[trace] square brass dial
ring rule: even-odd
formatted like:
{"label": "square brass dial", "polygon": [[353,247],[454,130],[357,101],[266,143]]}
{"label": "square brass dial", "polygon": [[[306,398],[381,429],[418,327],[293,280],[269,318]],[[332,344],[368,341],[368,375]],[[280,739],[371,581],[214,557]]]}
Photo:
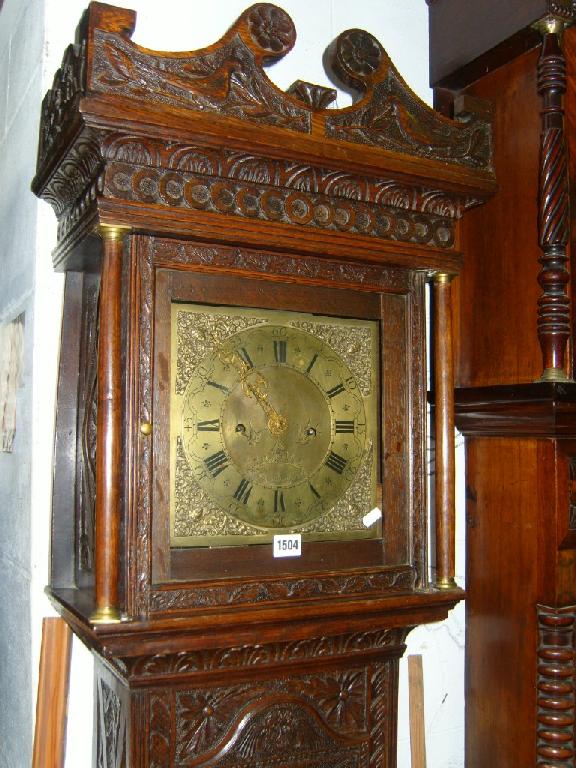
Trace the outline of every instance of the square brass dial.
{"label": "square brass dial", "polygon": [[341,540],[381,536],[379,524],[366,529],[361,519],[375,506],[378,451],[378,381],[379,325],[376,321],[339,318],[291,312],[173,303],[171,309],[170,491],[171,547],[246,545],[271,541],[275,533],[302,532],[304,540]]}

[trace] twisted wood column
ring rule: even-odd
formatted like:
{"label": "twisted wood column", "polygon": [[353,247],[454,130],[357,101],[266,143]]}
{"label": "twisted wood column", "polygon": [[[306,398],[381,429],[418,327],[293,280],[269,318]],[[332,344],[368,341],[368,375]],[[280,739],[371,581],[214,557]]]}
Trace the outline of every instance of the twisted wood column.
{"label": "twisted wood column", "polygon": [[435,469],[436,571],[435,585],[439,588],[446,589],[455,588],[455,488],[454,394],[454,375],[451,282],[451,275],[439,273],[434,276],[434,350],[435,394]]}
{"label": "twisted wood column", "polygon": [[121,458],[121,311],[122,241],[125,230],[104,225],[100,230],[103,243],[103,251],[100,292],[98,354],[98,387],[96,465],[95,541],[95,596],[96,608],[91,617],[92,623],[112,623],[120,620],[118,585],[119,579]]}
{"label": "twisted wood column", "polygon": [[537,689],[538,689],[537,731],[537,767],[542,768],[573,768],[576,754],[574,734],[575,722],[575,656],[574,640],[576,606],[560,609],[538,606],[539,637]]}
{"label": "twisted wood column", "polygon": [[543,357],[543,368],[542,381],[567,381],[565,368],[566,348],[570,333],[570,303],[567,293],[568,277],[566,247],[569,234],[569,211],[567,157],[564,133],[563,95],[566,89],[566,66],[560,43],[560,35],[565,22],[551,16],[537,26],[543,34],[543,45],[538,67],[538,92],[542,99],[539,200],[539,237],[542,254],[539,260],[542,268],[537,280],[544,291],[538,302],[538,335]]}

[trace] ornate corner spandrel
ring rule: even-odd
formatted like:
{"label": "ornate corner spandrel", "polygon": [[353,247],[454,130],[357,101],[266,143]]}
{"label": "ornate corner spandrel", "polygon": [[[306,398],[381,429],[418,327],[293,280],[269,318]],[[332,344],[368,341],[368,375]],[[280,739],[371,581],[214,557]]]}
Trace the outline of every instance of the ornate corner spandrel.
{"label": "ornate corner spandrel", "polygon": [[400,75],[385,50],[374,36],[360,29],[350,29],[340,34],[336,41],[333,65],[336,72],[347,85],[365,92],[364,97],[352,107],[338,111],[326,118],[326,136],[379,147],[400,153],[488,170],[492,169],[491,123],[482,116],[470,115],[465,123],[459,123],[444,117],[421,101],[412,91]]}

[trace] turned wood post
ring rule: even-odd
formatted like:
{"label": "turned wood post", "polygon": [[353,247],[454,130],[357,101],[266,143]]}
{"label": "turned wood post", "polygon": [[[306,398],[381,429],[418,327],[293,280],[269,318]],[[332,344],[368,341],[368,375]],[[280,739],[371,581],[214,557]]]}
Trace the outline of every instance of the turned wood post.
{"label": "turned wood post", "polygon": [[538,334],[543,356],[543,371],[541,379],[545,381],[564,381],[568,379],[565,369],[566,348],[570,333],[570,303],[567,293],[569,279],[566,250],[569,232],[569,207],[567,158],[564,129],[563,95],[566,89],[566,66],[559,38],[565,23],[551,16],[537,25],[543,36],[543,44],[538,66],[538,92],[542,100],[542,123],[540,155],[539,208],[539,240],[542,254],[539,260],[542,268],[537,279],[543,291],[538,303]]}
{"label": "turned wood post", "polygon": [[99,312],[98,362],[98,388],[96,466],[95,545],[95,593],[96,609],[90,619],[95,623],[112,623],[120,620],[118,599],[120,526],[121,448],[121,294],[122,254],[124,229],[110,226],[101,226],[100,233],[103,243]]}
{"label": "turned wood post", "polygon": [[436,571],[435,586],[444,589],[455,588],[455,482],[454,393],[454,376],[451,283],[451,276],[445,273],[439,273],[434,276],[434,375],[435,397],[435,491],[436,551]]}

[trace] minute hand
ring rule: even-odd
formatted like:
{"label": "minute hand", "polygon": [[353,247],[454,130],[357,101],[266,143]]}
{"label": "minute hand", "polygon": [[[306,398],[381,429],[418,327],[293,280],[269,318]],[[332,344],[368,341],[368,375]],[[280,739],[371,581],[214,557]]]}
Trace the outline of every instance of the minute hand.
{"label": "minute hand", "polygon": [[286,431],[288,424],[288,420],[271,405],[268,400],[268,394],[264,391],[268,385],[268,381],[258,372],[254,372],[257,378],[257,382],[250,382],[247,377],[252,373],[251,368],[242,358],[238,353],[234,352],[229,356],[227,356],[225,362],[229,362],[238,370],[244,391],[248,396],[252,396],[259,404],[267,418],[267,425],[268,429],[273,436],[277,437],[281,435]]}

